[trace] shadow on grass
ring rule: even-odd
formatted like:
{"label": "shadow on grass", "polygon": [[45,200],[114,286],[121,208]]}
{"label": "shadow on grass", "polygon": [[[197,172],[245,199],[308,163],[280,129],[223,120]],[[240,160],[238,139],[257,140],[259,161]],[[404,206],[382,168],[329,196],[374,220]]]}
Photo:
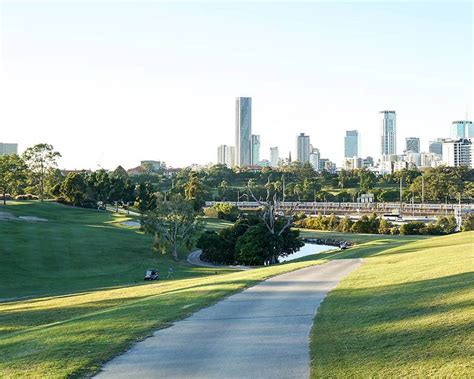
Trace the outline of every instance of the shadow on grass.
{"label": "shadow on grass", "polygon": [[[373,373],[401,362],[403,364],[436,358],[446,362],[466,355],[469,337],[472,333],[472,324],[466,321],[473,301],[468,301],[465,296],[472,287],[474,280],[474,273],[467,272],[433,279],[420,280],[401,284],[364,288],[336,289],[329,294],[316,316],[312,336],[312,356],[319,357],[318,361],[312,362],[314,375],[323,376],[329,372],[337,376],[337,372],[331,371],[336,367],[343,372],[351,373],[358,372],[361,361]],[[401,376],[403,371],[398,371]]]}

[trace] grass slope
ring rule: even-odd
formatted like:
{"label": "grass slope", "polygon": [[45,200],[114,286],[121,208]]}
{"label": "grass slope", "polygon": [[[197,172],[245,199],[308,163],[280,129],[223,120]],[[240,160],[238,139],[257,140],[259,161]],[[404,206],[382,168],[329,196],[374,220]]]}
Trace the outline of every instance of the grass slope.
{"label": "grass slope", "polygon": [[[364,265],[341,282],[337,288],[330,293],[322,304],[316,316],[311,338],[312,377],[472,377],[474,373],[472,358],[474,354],[474,272],[474,231],[449,236],[433,238],[378,251],[364,249],[349,251],[346,256],[362,256],[366,258]],[[379,242],[372,241],[372,248]]]}
{"label": "grass slope", "polygon": [[[162,274],[166,273],[169,266],[173,266],[176,279],[213,274],[216,270],[189,266],[185,263],[174,263],[168,255],[164,256],[152,251],[150,237],[138,232],[137,228],[124,227],[120,223],[129,219],[123,215],[116,215],[106,212],[69,207],[55,203],[23,202],[12,203],[5,207],[0,205],[0,212],[8,212],[18,216],[34,216],[47,219],[48,222],[0,221],[0,299],[46,294],[66,293],[104,287],[141,283],[145,270],[149,267],[157,267]],[[210,224],[214,227],[217,222],[211,220]]]}

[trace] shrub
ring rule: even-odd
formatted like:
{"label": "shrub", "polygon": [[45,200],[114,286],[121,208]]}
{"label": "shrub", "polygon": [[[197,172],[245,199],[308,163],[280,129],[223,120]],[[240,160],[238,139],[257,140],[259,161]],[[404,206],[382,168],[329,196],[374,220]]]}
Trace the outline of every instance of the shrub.
{"label": "shrub", "polygon": [[399,229],[401,235],[417,235],[421,234],[420,230],[425,227],[425,223],[424,222],[412,221],[414,222],[409,222],[402,225],[401,224],[400,231]]}
{"label": "shrub", "polygon": [[463,221],[461,228],[462,231],[470,231],[474,230],[474,213],[470,213],[472,214],[468,214]]}

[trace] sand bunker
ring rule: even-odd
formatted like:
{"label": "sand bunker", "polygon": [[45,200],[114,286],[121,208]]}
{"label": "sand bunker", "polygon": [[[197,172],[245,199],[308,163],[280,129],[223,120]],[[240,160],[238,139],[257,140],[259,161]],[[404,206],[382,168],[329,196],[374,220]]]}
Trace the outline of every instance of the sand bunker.
{"label": "sand bunker", "polygon": [[0,221],[12,221],[16,220],[34,222],[45,222],[49,220],[42,218],[41,218],[34,216],[21,216],[17,217],[14,215],[8,212],[2,212],[4,211],[0,212]]}
{"label": "sand bunker", "polygon": [[138,221],[125,221],[121,223],[122,225],[132,227],[140,227],[140,222]]}

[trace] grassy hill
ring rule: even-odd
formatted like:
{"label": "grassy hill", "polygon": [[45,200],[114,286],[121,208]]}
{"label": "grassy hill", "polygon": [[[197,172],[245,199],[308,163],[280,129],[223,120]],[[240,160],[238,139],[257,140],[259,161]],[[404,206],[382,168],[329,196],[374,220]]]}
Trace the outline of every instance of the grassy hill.
{"label": "grassy hill", "polygon": [[[36,297],[0,303],[0,377],[70,377],[86,376],[96,372],[102,364],[159,328],[270,276],[334,259],[349,257],[365,257],[365,264],[346,279],[327,297],[318,313],[312,335],[312,372],[315,377],[409,376],[467,376],[472,336],[472,295],[467,291],[472,279],[472,248],[473,232],[444,237],[434,237],[358,235],[304,231],[308,236],[354,239],[359,245],[346,251],[335,251],[303,258],[299,261],[243,272],[192,267],[184,263],[175,264],[168,257],[153,253],[150,247],[150,238],[120,224],[126,217],[54,204],[30,202],[0,208],[12,214],[43,217],[49,222],[0,221],[0,298],[37,295]],[[174,265],[176,279],[144,284],[141,279],[145,268],[154,266],[165,272],[169,264]],[[225,223],[208,220],[211,227],[221,228]]]}
{"label": "grassy hill", "polygon": [[316,316],[311,338],[312,377],[472,377],[474,373],[472,359],[474,352],[474,231],[453,235],[433,238],[378,251],[374,250],[349,250],[346,256],[362,256],[366,258],[362,267],[342,281],[326,298]]}
{"label": "grassy hill", "polygon": [[213,274],[215,270],[193,267],[186,264],[173,262],[168,255],[164,256],[153,251],[151,247],[151,237],[143,235],[137,229],[124,226],[120,223],[130,219],[125,216],[92,210],[70,207],[50,202],[18,202],[0,207],[0,212],[7,212],[16,216],[33,216],[49,220],[45,222],[32,222],[17,220],[0,220],[0,299],[45,294],[69,293],[76,291],[105,287],[142,283],[144,272],[148,267],[157,267],[162,274],[166,273],[169,266],[173,266],[176,279]]}

